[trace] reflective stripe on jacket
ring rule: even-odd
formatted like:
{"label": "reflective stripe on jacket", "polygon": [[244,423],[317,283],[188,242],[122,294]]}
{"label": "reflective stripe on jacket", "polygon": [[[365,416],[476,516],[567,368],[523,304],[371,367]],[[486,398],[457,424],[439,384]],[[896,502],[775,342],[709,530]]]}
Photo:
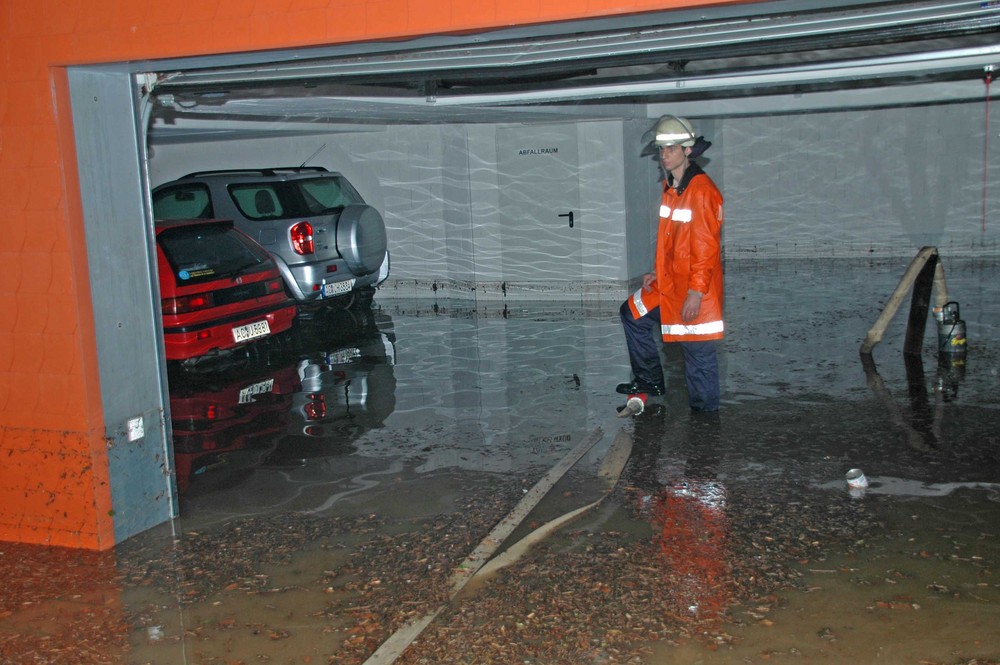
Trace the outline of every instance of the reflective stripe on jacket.
{"label": "reflective stripe on jacket", "polygon": [[[655,307],[660,307],[661,331],[664,341],[703,341],[722,338],[724,334],[722,307],[724,294],[721,255],[721,229],[723,221],[723,197],[713,182],[696,164],[691,162],[679,187],[665,185],[662,197],[656,250],[655,273],[656,279],[648,292],[640,288],[629,301],[633,316],[639,318]],[[681,320],[681,309],[689,291],[703,293],[699,315],[692,321]]]}

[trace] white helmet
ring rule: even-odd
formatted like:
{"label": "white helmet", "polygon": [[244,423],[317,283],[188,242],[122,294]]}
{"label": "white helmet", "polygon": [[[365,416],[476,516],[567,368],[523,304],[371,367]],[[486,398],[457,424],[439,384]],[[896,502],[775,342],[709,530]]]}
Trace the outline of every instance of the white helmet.
{"label": "white helmet", "polygon": [[660,118],[655,126],[653,143],[658,146],[680,145],[684,147],[693,147],[697,139],[692,125],[688,120],[670,115],[665,115]]}

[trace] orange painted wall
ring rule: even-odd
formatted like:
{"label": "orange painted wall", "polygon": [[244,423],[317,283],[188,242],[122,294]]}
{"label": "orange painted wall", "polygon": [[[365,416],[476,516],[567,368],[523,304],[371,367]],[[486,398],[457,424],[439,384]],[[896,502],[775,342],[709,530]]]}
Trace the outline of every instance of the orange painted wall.
{"label": "orange painted wall", "polygon": [[102,550],[113,546],[113,524],[86,259],[64,66],[401,38],[436,33],[480,31],[517,25],[643,12],[728,2],[669,0],[236,0],[1,0],[0,5],[0,481],[0,539]]}

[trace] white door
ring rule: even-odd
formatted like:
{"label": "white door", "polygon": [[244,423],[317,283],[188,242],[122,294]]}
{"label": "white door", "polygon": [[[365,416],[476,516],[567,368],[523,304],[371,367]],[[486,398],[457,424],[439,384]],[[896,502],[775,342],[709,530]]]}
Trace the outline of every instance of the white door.
{"label": "white door", "polygon": [[579,177],[577,127],[571,123],[535,126],[506,126],[498,128],[497,134],[501,253],[501,264],[504,280],[511,282],[528,282],[550,285],[562,282],[580,283],[582,276],[581,225],[588,223],[579,210]]}

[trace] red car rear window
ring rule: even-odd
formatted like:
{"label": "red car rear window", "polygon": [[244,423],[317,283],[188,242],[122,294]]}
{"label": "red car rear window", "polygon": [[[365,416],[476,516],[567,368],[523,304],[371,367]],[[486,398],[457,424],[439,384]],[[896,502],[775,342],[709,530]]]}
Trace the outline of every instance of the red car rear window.
{"label": "red car rear window", "polygon": [[178,285],[193,284],[247,273],[267,268],[271,262],[265,251],[254,244],[228,225],[218,224],[200,224],[166,229],[158,233],[157,240],[174,273]]}

